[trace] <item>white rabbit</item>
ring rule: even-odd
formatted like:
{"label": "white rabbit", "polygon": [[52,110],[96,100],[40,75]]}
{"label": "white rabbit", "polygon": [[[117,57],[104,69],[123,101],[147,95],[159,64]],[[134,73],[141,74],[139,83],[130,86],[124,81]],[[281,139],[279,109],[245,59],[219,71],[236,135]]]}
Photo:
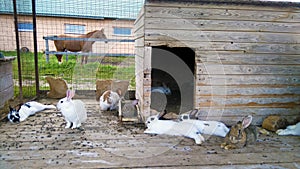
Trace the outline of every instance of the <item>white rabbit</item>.
{"label": "white rabbit", "polygon": [[104,111],[109,110],[116,110],[118,108],[118,104],[121,98],[121,90],[119,89],[118,88],[117,92],[114,92],[110,90],[105,91],[101,96],[100,99],[100,110]]}
{"label": "white rabbit", "polygon": [[200,128],[200,133],[202,134],[213,135],[218,136],[225,137],[226,135],[230,130],[224,123],[216,121],[208,121],[198,120],[196,119],[196,115],[198,111],[199,110],[195,109],[191,111],[190,114],[184,113],[186,114],[181,114],[179,117],[179,121],[191,123],[195,125],[199,128]]}
{"label": "white rabbit", "polygon": [[275,132],[279,135],[295,135],[300,136],[300,122],[296,123],[298,124],[287,126],[287,128],[285,129],[280,129]]}
{"label": "white rabbit", "polygon": [[35,101],[31,101],[21,105],[19,109],[17,110],[9,106],[10,110],[7,117],[11,123],[18,123],[24,121],[24,120],[31,115],[33,115],[38,112],[42,111],[46,109],[55,109],[57,108],[53,105],[46,105],[39,103]]}
{"label": "white rabbit", "polygon": [[216,121],[209,121],[195,120],[192,119],[188,120],[180,121],[183,122],[190,123],[196,125],[199,130],[200,133],[202,134],[213,135],[223,137],[225,137],[227,133],[228,133],[230,129],[224,124],[220,122]]}
{"label": "white rabbit", "polygon": [[67,123],[65,128],[70,128],[72,125],[72,129],[77,128],[81,126],[81,123],[85,122],[87,118],[87,112],[85,108],[85,104],[80,100],[72,100],[72,98],[75,94],[75,91],[67,90],[65,98],[59,100],[59,101],[57,104],[57,108],[62,114],[64,116]]}
{"label": "white rabbit", "polygon": [[182,122],[178,122],[170,120],[159,120],[160,116],[161,118],[160,114],[152,116],[151,116],[147,118],[146,124],[147,128],[144,132],[144,133],[149,134],[163,134],[175,136],[182,136],[194,139],[196,144],[200,144],[205,140],[198,130],[197,126],[191,123]]}
{"label": "white rabbit", "polygon": [[171,95],[171,91],[169,87],[164,83],[162,85],[164,86],[155,87],[151,87],[151,92],[156,92],[161,93],[167,95]]}

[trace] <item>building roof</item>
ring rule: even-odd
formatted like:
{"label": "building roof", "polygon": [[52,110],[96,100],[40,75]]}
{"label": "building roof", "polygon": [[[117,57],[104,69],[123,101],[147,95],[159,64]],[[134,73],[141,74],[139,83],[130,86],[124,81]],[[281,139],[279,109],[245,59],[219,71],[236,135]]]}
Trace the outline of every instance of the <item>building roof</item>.
{"label": "building roof", "polygon": [[268,6],[290,7],[300,7],[300,0],[145,0],[145,3],[150,3],[154,2],[157,3],[161,2],[174,3],[191,3],[210,4],[218,4],[216,5],[224,4],[228,4],[247,5]]}
{"label": "building roof", "polygon": [[[39,16],[49,16],[66,17],[87,18],[98,19],[105,18],[128,19],[135,19],[144,3],[144,0],[36,0],[36,14]],[[32,9],[31,0],[17,0],[17,10],[19,14],[31,15]],[[13,13],[13,0],[0,0],[0,13]]]}

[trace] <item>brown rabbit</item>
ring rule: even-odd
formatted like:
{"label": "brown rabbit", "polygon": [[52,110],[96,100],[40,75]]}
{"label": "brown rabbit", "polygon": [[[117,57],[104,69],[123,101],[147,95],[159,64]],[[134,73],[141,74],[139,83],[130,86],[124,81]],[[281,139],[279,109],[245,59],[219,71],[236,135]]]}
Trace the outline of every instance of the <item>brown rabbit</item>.
{"label": "brown rabbit", "polygon": [[240,120],[237,124],[232,126],[230,130],[225,137],[225,142],[221,144],[221,148],[223,148],[227,150],[230,149],[241,148],[249,144],[255,143],[257,139],[257,131],[256,126],[250,125],[252,121],[252,117],[253,116],[249,115],[245,117],[242,122]]}

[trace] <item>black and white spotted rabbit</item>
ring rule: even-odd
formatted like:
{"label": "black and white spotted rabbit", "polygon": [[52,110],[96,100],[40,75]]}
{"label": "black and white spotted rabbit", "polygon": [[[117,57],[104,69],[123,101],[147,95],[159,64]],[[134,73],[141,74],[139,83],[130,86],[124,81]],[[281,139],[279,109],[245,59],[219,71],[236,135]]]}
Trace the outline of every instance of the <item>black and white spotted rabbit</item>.
{"label": "black and white spotted rabbit", "polygon": [[35,101],[32,101],[28,102],[24,103],[26,104],[21,104],[21,106],[17,109],[10,107],[10,110],[7,116],[8,120],[12,123],[17,123],[21,122],[25,120],[30,116],[33,115],[38,112],[42,111],[46,109],[55,109],[57,108],[53,105],[45,105]]}

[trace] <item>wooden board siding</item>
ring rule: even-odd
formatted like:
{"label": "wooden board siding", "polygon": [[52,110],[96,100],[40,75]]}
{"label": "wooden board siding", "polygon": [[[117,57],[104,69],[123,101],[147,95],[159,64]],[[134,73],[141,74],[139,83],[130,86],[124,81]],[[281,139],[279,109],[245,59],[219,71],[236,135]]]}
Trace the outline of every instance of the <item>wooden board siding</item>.
{"label": "wooden board siding", "polygon": [[[13,73],[13,69],[12,63],[15,58],[13,57],[7,57],[5,58],[0,60],[0,98],[0,108],[3,108],[6,102],[14,96],[14,90]],[[1,115],[0,113],[0,117],[3,117],[2,113]]]}
{"label": "wooden board siding", "polygon": [[194,103],[195,107],[201,110],[203,118],[214,119],[221,115],[221,119],[229,124],[241,119],[245,114],[253,114],[255,118],[255,124],[261,124],[263,118],[271,114],[277,114],[284,115],[291,121],[300,114],[300,35],[300,9],[296,7],[264,6],[224,4],[207,4],[163,1],[157,2],[148,1],[145,5],[144,20],[144,46],[190,47],[196,54],[195,82],[196,86]]}
{"label": "wooden board siding", "polygon": [[136,85],[136,98],[139,99],[140,111],[143,112],[143,117],[146,117],[150,115],[150,107],[151,99],[150,101],[151,81],[151,70],[150,72],[151,64],[151,47],[144,47],[144,37],[145,39],[144,33],[145,29],[144,24],[145,17],[144,12],[144,8],[142,8],[134,24],[135,47],[135,63]]}

